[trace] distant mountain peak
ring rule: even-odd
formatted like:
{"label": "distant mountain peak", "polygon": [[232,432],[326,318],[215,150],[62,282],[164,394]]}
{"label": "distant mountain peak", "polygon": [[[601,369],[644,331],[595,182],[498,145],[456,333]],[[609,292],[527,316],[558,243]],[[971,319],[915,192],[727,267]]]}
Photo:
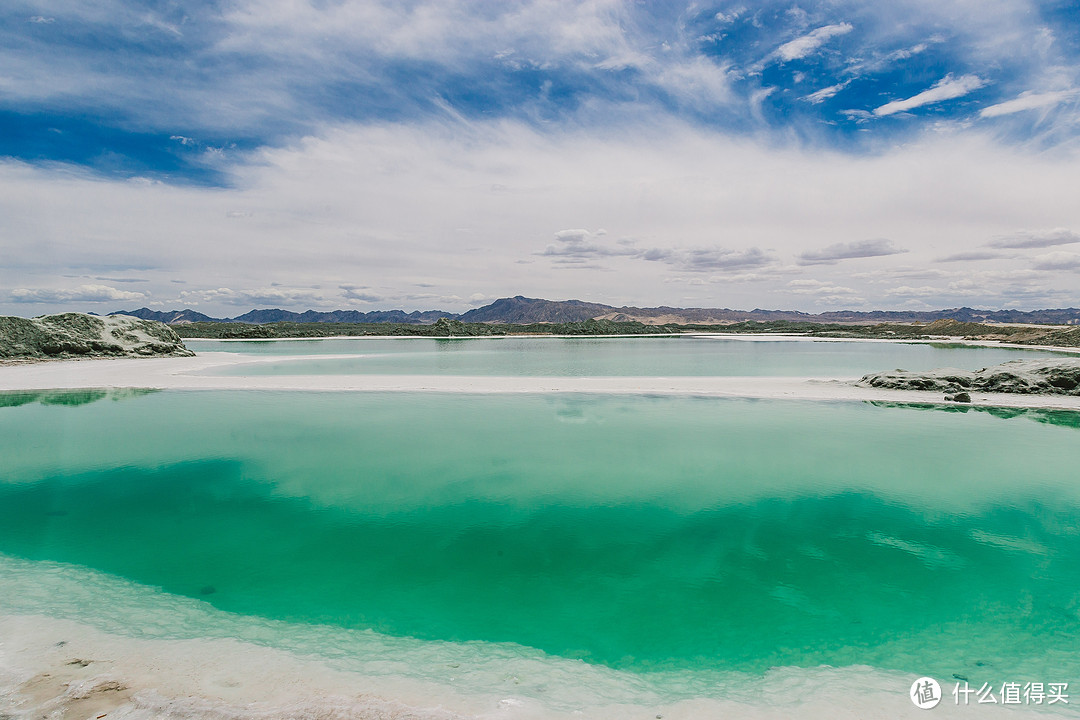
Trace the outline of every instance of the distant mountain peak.
{"label": "distant mountain peak", "polygon": [[152,320],[171,325],[195,322],[223,322],[223,320],[211,317],[190,309],[167,311],[155,311],[144,307],[137,310],[112,312],[108,316],[121,315],[135,317],[146,320]]}

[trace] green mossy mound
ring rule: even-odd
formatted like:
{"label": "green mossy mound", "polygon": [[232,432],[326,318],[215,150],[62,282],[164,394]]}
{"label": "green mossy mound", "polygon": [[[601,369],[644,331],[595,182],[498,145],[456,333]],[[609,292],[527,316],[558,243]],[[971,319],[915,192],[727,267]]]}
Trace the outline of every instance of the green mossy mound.
{"label": "green mossy mound", "polygon": [[65,313],[30,319],[0,315],[0,360],[32,360],[103,357],[152,357],[193,355],[173,329],[162,323],[125,316],[112,316],[105,318],[79,313]]}

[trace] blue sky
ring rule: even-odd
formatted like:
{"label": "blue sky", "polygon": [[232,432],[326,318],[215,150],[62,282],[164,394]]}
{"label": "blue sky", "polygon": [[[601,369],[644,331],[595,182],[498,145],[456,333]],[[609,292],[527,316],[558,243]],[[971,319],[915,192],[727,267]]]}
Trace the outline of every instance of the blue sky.
{"label": "blue sky", "polygon": [[342,0],[117,1],[11,0],[0,9],[0,309],[23,316],[65,309],[104,311],[143,305],[231,315],[253,307],[459,310],[511,294],[650,305],[798,308],[1056,307],[1080,305],[1080,158],[1080,3],[1074,2],[627,2],[354,2]]}

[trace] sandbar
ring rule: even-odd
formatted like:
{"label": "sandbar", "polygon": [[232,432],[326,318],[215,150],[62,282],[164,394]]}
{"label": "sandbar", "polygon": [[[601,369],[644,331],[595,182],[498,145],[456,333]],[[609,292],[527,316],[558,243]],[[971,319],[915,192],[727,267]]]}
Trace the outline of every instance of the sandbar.
{"label": "sandbar", "polygon": [[[189,358],[149,358],[70,360],[0,367],[0,391],[136,388],[179,390],[230,390],[459,393],[472,394],[527,394],[550,393],[690,396],[825,401],[864,401],[898,403],[946,403],[940,392],[870,388],[854,384],[858,377],[662,376],[634,377],[610,376],[573,377],[415,375],[217,375],[213,373],[237,366],[264,363],[351,357],[347,355],[262,356],[220,352],[204,352]],[[1080,410],[1080,397],[1060,395],[1032,395],[973,392],[971,405],[993,407]]]}

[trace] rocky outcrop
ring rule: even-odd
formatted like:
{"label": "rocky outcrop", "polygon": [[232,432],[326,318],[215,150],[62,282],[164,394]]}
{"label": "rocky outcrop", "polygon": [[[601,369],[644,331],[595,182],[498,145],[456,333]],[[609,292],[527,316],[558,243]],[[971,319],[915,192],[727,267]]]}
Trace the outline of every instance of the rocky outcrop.
{"label": "rocky outcrop", "polygon": [[98,357],[133,357],[194,356],[173,329],[159,322],[120,315],[101,317],[79,313],[65,313],[29,319],[14,317],[0,317],[0,360],[31,360]]}
{"label": "rocky outcrop", "polygon": [[947,393],[982,392],[1045,395],[1069,395],[1080,396],[1080,358],[1063,358],[1050,360],[1017,360],[973,372],[953,369],[941,369],[924,372],[911,372],[898,370],[867,375],[860,379],[857,384],[877,388],[932,391]]}

